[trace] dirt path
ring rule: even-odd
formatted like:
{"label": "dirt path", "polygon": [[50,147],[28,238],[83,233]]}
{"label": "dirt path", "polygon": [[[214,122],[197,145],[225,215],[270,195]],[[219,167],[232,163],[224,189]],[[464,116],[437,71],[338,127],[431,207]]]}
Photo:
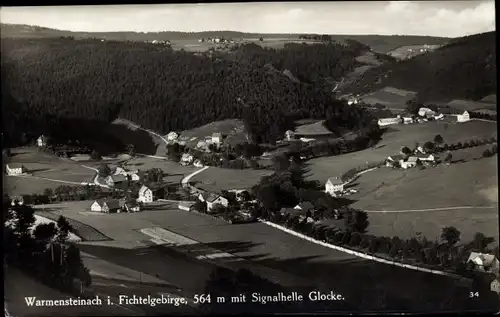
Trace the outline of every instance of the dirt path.
{"label": "dirt path", "polygon": [[397,210],[364,210],[365,212],[370,213],[395,213],[416,212],[426,212],[450,210],[469,209],[490,209],[499,208],[496,206],[458,206],[454,207],[443,207],[437,208],[419,209]]}

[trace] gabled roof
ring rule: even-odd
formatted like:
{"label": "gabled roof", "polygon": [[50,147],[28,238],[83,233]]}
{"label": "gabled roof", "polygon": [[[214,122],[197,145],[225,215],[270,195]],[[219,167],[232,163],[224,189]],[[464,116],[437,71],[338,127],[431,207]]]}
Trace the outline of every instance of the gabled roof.
{"label": "gabled roof", "polygon": [[218,199],[219,198],[221,198],[226,199],[221,196],[216,194],[210,193],[208,197],[207,196],[206,201],[211,203]]}
{"label": "gabled roof", "polygon": [[404,156],[400,154],[396,154],[398,155],[392,155],[388,157],[389,160],[389,158],[394,161],[398,161],[404,158]]}
{"label": "gabled roof", "polygon": [[496,258],[495,256],[490,254],[486,254],[475,252],[471,252],[468,261],[474,261],[477,265],[479,261],[481,263],[483,264],[479,264],[485,267],[491,266],[494,262]]}
{"label": "gabled roof", "polygon": [[140,188],[139,193],[139,195],[144,195],[144,194],[147,190],[151,190],[150,188],[144,185]]}
{"label": "gabled roof", "polygon": [[120,174],[118,175],[114,175],[110,176],[111,180],[115,183],[117,183],[127,181],[127,177],[124,175]]}
{"label": "gabled roof", "polygon": [[327,182],[331,183],[333,185],[340,185],[344,183],[339,178],[335,177],[331,177],[330,179],[329,177]]}
{"label": "gabled roof", "polygon": [[24,165],[19,163],[8,163],[7,166],[10,169],[24,168]]}
{"label": "gabled roof", "polygon": [[298,204],[295,208],[295,209],[300,208],[301,210],[308,211],[314,209],[314,205],[310,202],[306,201],[308,202],[302,202]]}
{"label": "gabled roof", "polygon": [[407,162],[417,162],[418,158],[419,157],[413,156],[412,156],[408,158]]}
{"label": "gabled roof", "polygon": [[222,133],[218,132],[216,132],[212,134],[212,137],[217,137],[222,138]]}
{"label": "gabled roof", "polygon": [[103,207],[105,203],[109,209],[116,209],[120,208],[120,206],[119,201],[115,199],[111,200],[104,199],[100,199],[95,201],[96,202],[102,207]]}
{"label": "gabled roof", "polygon": [[126,207],[130,208],[137,207],[138,205],[137,201],[134,199],[132,200],[130,200],[125,203]]}

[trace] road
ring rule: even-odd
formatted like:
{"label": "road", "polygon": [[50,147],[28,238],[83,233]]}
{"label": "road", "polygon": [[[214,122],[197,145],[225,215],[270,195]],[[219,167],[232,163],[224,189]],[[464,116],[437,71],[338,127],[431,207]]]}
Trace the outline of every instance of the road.
{"label": "road", "polygon": [[192,187],[189,183],[189,180],[194,176],[208,169],[209,167],[210,166],[206,166],[184,177],[181,181],[182,187],[196,188],[193,185]]}
{"label": "road", "polygon": [[416,212],[426,212],[450,210],[469,209],[494,209],[499,207],[497,206],[458,206],[454,207],[443,207],[437,208],[419,209],[397,210],[364,210],[365,212],[370,213],[395,213]]}

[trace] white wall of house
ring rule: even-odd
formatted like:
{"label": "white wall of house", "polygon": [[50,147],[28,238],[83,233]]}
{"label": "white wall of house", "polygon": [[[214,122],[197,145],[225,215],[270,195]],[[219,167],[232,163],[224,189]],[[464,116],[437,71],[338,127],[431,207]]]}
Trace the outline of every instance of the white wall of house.
{"label": "white wall of house", "polygon": [[151,189],[147,188],[143,189],[141,187],[141,190],[139,192],[139,196],[137,200],[137,201],[145,203],[149,203],[153,202],[153,193]]}
{"label": "white wall of house", "polygon": [[23,173],[23,169],[21,168],[9,168],[8,165],[6,167],[7,175],[21,175]]}
{"label": "white wall of house", "polygon": [[96,212],[101,212],[102,210],[102,209],[98,202],[96,201],[91,205],[90,210]]}

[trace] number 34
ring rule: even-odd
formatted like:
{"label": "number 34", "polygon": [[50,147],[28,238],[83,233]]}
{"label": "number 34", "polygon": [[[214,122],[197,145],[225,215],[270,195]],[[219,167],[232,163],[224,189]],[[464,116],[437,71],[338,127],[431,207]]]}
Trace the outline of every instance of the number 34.
{"label": "number 34", "polygon": [[469,292],[469,298],[475,298],[479,297],[479,292]]}

